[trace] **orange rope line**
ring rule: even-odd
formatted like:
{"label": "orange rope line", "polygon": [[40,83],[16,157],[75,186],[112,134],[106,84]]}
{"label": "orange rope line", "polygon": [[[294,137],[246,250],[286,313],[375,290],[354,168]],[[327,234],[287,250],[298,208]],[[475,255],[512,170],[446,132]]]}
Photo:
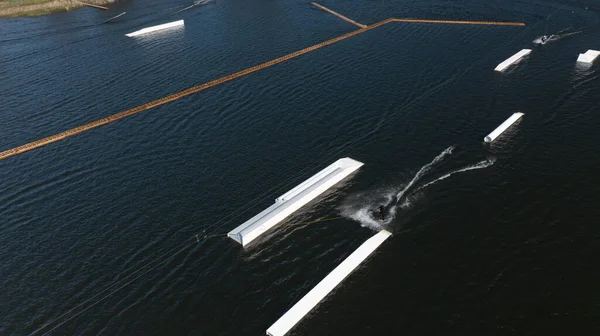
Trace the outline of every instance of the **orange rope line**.
{"label": "orange rope line", "polygon": [[194,87],[167,96],[133,108],[65,131],[7,150],[0,152],[0,160],[8,158],[64,139],[89,130],[108,124],[127,117],[170,102],[232,80],[261,70],[330,45],[372,29],[377,27],[381,24],[376,24],[369,27],[351,32],[315,45],[306,48],[261,64],[246,69]]}
{"label": "orange rope line", "polygon": [[476,25],[492,25],[515,26],[525,26],[525,23],[519,22],[512,22],[480,21],[467,21],[445,20],[439,20],[417,19],[413,19],[393,18],[392,20],[395,22],[420,23],[426,23],[449,24],[453,24]]}
{"label": "orange rope line", "polygon": [[525,23],[511,22],[489,22],[467,21],[427,20],[390,18],[337,37],[300,50],[272,60],[246,69],[205,83],[170,95],[133,108],[53,135],[19,146],[0,152],[0,161],[8,158],[67,138],[139,113],[184,97],[250,74],[297,57],[341,41],[392,22],[435,23],[458,24],[485,24],[502,25],[523,26]]}
{"label": "orange rope line", "polygon": [[312,2],[311,4],[331,14],[340,18],[345,21],[357,26],[360,28],[366,28],[367,26],[363,24],[361,24],[351,19],[321,5],[315,2]]}

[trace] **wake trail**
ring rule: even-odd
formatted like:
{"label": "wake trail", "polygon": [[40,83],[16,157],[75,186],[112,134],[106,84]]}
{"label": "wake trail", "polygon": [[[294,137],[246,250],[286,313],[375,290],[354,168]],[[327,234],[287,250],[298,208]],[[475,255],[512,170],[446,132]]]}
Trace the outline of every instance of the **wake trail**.
{"label": "wake trail", "polygon": [[495,157],[491,157],[478,163],[474,165],[468,166],[464,168],[453,171],[434,180],[424,185],[417,189],[417,191],[421,190],[429,186],[438,182],[446,179],[455,174],[468,171],[486,168],[492,165],[496,162],[496,158]]}
{"label": "wake trail", "polygon": [[[405,186],[403,190],[398,193],[396,188],[385,192],[377,191],[375,195],[361,195],[358,199],[351,201],[340,207],[342,216],[346,217],[361,223],[361,225],[378,231],[385,228],[395,219],[398,206],[397,205],[400,199],[410,188],[415,183],[421,179],[423,175],[430,171],[433,166],[442,160],[454,150],[455,146],[450,146],[443,151],[430,162],[422,167],[415,175],[409,183]],[[374,206],[382,201],[383,198],[387,214],[384,220],[376,219],[372,214]]]}
{"label": "wake trail", "polygon": [[431,162],[423,166],[415,175],[411,181],[407,184],[405,188],[396,195],[397,201],[409,190],[412,185],[421,179],[423,175],[430,171],[433,166],[439,162],[444,159],[444,157],[452,153],[455,148],[456,147],[452,146],[446,149],[432,160]]}
{"label": "wake trail", "polygon": [[[533,40],[534,45],[535,44],[542,44],[542,45],[547,43],[557,41],[567,37],[585,32],[585,30],[581,30],[567,33],[566,31],[571,30],[570,26],[569,28],[559,31],[558,33],[547,36],[546,35],[542,36],[539,37]],[[544,37],[548,38],[545,40],[542,38]]]}
{"label": "wake trail", "polygon": [[[456,147],[452,146],[447,148],[443,151],[430,162],[420,168],[408,184],[406,184],[399,193],[397,188],[384,189],[380,189],[362,193],[348,198],[340,207],[341,215],[360,223],[363,227],[368,227],[375,230],[380,230],[387,227],[395,221],[398,211],[402,211],[412,206],[419,195],[419,191],[459,173],[486,168],[492,165],[496,162],[496,157],[490,157],[475,164],[471,165],[452,171],[421,186],[412,191],[411,188],[416,184],[440,162],[453,152]],[[385,219],[377,219],[373,214],[374,210],[377,206],[383,204],[386,209]]]}
{"label": "wake trail", "polygon": [[559,37],[561,38],[574,35],[579,34],[585,32],[585,30],[580,30],[582,31],[577,31],[565,34],[560,35]]}

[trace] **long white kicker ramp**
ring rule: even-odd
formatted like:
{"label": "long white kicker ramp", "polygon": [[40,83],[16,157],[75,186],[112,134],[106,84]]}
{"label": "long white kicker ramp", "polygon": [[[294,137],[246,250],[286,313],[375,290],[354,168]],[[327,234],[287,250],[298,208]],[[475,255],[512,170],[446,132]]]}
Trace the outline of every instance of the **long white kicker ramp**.
{"label": "long white kicker ramp", "polygon": [[299,301],[271,326],[265,333],[270,336],[283,336],[288,332],[326,296],[354,270],[388,238],[392,235],[389,231],[382,230],[370,238],[357,249],[330,273]]}
{"label": "long white kicker ramp", "polygon": [[228,236],[245,247],[246,245],[290,215],[362,166],[364,163],[348,158],[342,158],[327,167],[275,200],[275,204],[271,206],[228,233]]}

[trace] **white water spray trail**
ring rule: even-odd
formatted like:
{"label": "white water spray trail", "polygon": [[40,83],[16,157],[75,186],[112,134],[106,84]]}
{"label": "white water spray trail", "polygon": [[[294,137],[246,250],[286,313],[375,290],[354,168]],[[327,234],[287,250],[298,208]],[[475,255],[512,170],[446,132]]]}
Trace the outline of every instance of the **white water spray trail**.
{"label": "white water spray trail", "polygon": [[486,168],[492,165],[496,162],[496,158],[495,157],[491,157],[478,163],[474,165],[468,166],[464,168],[451,172],[436,179],[424,185],[417,190],[421,190],[429,186],[447,178],[455,174],[472,170],[481,169]]}
{"label": "white water spray trail", "polygon": [[433,166],[439,162],[447,155],[451,154],[455,147],[451,146],[446,149],[440,154],[432,161],[421,168],[416,174],[411,181],[407,184],[405,188],[396,195],[398,201],[407,191],[414,183],[421,179],[422,176],[428,172],[431,168]]}

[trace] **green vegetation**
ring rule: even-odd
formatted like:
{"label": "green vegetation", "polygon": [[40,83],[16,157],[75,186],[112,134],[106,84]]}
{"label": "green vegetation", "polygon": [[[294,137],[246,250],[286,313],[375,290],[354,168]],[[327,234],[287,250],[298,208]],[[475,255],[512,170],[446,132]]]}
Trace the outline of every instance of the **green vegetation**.
{"label": "green vegetation", "polygon": [[83,0],[85,3],[75,0],[0,0],[0,18],[38,16],[58,12],[71,10],[83,7],[87,4],[103,5],[112,3],[116,0]]}

